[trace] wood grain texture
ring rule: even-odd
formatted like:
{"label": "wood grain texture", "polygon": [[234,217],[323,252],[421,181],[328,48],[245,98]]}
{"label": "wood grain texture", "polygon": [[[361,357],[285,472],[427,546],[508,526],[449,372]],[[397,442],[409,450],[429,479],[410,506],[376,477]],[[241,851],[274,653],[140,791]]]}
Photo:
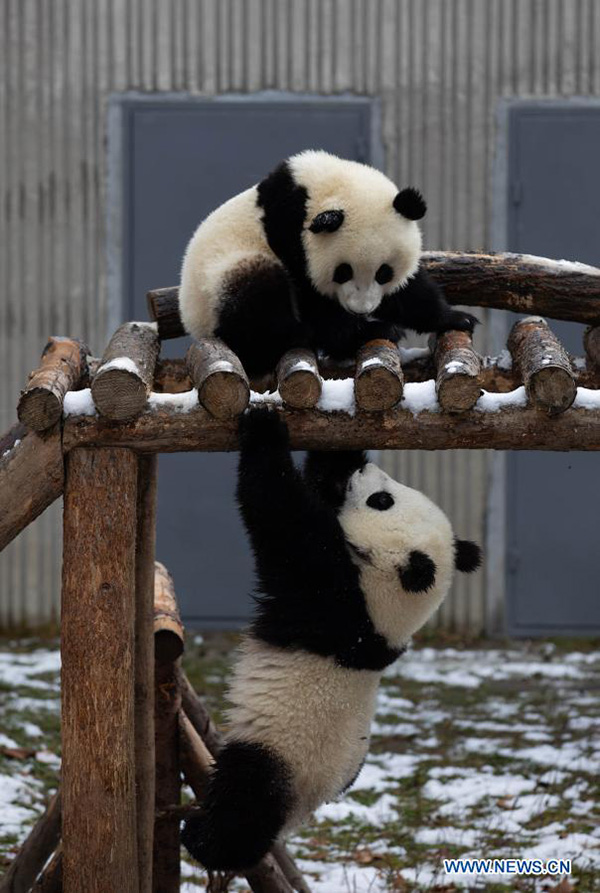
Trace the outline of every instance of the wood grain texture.
{"label": "wood grain texture", "polygon": [[156,327],[149,323],[127,322],[120,326],[112,336],[102,358],[101,363],[92,381],[91,387],[94,403],[99,412],[107,418],[118,421],[133,418],[144,410],[153,384],[155,367],[159,349],[159,340]]}
{"label": "wood grain texture", "polygon": [[0,882],[0,893],[28,893],[49,858],[59,844],[61,829],[61,796],[59,791],[51,797],[46,810],[36,823],[6,871]]}
{"label": "wood grain texture", "polygon": [[450,331],[430,338],[430,347],[433,353],[436,370],[436,391],[439,403],[443,410],[449,412],[463,412],[473,408],[481,393],[481,359],[473,349],[471,336],[468,332]]}
{"label": "wood grain texture", "polygon": [[183,669],[179,668],[179,682],[182,698],[182,706],[189,720],[204,742],[212,755],[216,755],[220,745],[219,734],[202,699],[195,691]]}
{"label": "wood grain texture", "polygon": [[75,390],[86,372],[86,357],[89,352],[87,348],[82,342],[68,338],[53,336],[49,340],[43,352],[40,367],[31,373],[28,383],[19,400],[17,410],[18,418],[29,430],[44,431],[56,424],[61,419],[64,397],[68,390]]}
{"label": "wood grain texture", "polygon": [[186,362],[192,384],[197,388],[199,401],[215,418],[225,420],[239,416],[249,404],[250,389],[247,376],[238,357],[219,339],[205,339],[191,344],[186,356]]}
{"label": "wood grain texture", "polygon": [[138,461],[135,590],[136,606],[135,621],[135,763],[138,873],[140,893],[152,890],[153,836],[154,832],[155,782],[154,691],[154,596],[157,472],[158,457],[154,454],[147,454],[139,457]]}
{"label": "wood grain texture", "polygon": [[138,893],[135,770],[134,707],[135,568],[138,457],[127,449],[77,450],[67,457],[64,508],[64,537],[61,646],[62,658],[62,768],[64,879],[64,893]]}
{"label": "wood grain texture", "polygon": [[58,427],[42,434],[27,431],[20,422],[0,438],[0,552],[26,527],[62,494],[64,485],[64,458],[62,454],[61,433]]}
{"label": "wood grain texture", "polygon": [[164,565],[157,561],[154,564],[154,615],[153,619],[154,641],[154,654],[157,660],[164,662],[174,661],[183,654],[184,646],[184,630],[176,600],[173,579]]}
{"label": "wood grain texture", "polygon": [[358,353],[356,360],[355,380],[355,397],[357,407],[362,410],[371,412],[375,411],[379,412],[392,408],[400,401],[403,391],[403,376],[398,349],[394,343],[384,340],[374,340],[363,346]]}
{"label": "wood grain texture", "polygon": [[522,378],[529,400],[534,404],[552,414],[562,413],[570,407],[575,399],[577,386],[568,355],[544,319],[537,317],[527,317],[516,322],[511,330],[508,341],[508,347]]}
{"label": "wood grain texture", "polygon": [[287,352],[281,359],[277,367],[276,374],[279,392],[285,404],[296,409],[305,409],[314,407],[320,398],[322,390],[322,384],[315,353],[309,349],[299,348]]}

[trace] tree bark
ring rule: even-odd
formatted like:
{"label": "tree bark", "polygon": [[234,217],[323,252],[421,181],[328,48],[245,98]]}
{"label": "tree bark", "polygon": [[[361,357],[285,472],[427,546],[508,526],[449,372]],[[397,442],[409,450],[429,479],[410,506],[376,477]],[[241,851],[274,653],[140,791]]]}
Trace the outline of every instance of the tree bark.
{"label": "tree bark", "polygon": [[62,452],[61,433],[58,428],[43,434],[29,432],[19,423],[0,439],[0,552],[4,549],[20,532],[62,494],[64,485],[64,462]]}
{"label": "tree bark", "polygon": [[56,424],[61,419],[64,396],[67,391],[75,389],[83,376],[86,368],[86,356],[89,351],[80,341],[56,336],[50,338],[43,352],[40,367],[31,373],[27,386],[21,395],[17,409],[18,418],[29,430],[44,431]]}
{"label": "tree bark", "polygon": [[197,388],[199,401],[216,419],[226,420],[235,418],[243,412],[248,404],[250,393],[248,379],[239,359],[224,343],[217,339],[206,339],[191,344],[186,356],[186,362],[192,383]]}
{"label": "tree bark", "polygon": [[40,817],[10,865],[0,883],[0,893],[29,893],[36,879],[51,855],[58,845],[61,831],[61,805],[60,790],[52,796],[44,814]]}
{"label": "tree bark", "polygon": [[453,412],[463,412],[473,408],[481,393],[480,373],[481,369],[481,360],[473,349],[471,336],[468,332],[448,331],[437,337],[431,335],[430,344],[436,368],[436,391],[439,403],[444,411]]}
{"label": "tree bark", "polygon": [[403,376],[398,349],[394,343],[384,340],[374,340],[363,346],[357,355],[355,377],[355,396],[357,407],[366,411],[382,411],[392,408],[400,401],[403,391]]}
{"label": "tree bark", "polygon": [[279,392],[285,404],[296,409],[305,409],[315,407],[321,395],[322,387],[316,356],[311,350],[300,348],[288,351],[281,359],[276,372]]}
{"label": "tree bark", "polygon": [[182,655],[184,648],[184,630],[181,620],[176,600],[173,579],[164,565],[157,561],[154,565],[154,618],[153,622],[154,634],[154,653],[157,660],[164,663],[174,662]]}
{"label": "tree bark", "polygon": [[62,770],[64,877],[64,893],[138,893],[135,781],[134,696],[135,574],[137,457],[127,449],[77,450],[67,458],[64,512],[64,542],[61,645],[62,655]]}
{"label": "tree bark", "polygon": [[568,355],[544,319],[538,317],[528,317],[515,323],[509,336],[508,347],[522,377],[528,397],[532,403],[552,414],[562,413],[570,407],[575,399],[577,388]]}
{"label": "tree bark", "polygon": [[102,415],[112,420],[120,421],[133,418],[144,410],[153,384],[155,367],[160,345],[156,326],[151,323],[128,322],[120,326],[113,335],[102,357],[102,362],[93,379],[91,389],[95,406]]}
{"label": "tree bark", "polygon": [[146,893],[152,889],[152,872],[155,796],[154,679],[154,569],[156,524],[157,455],[140,455],[138,462],[137,503],[136,570],[135,663],[135,744],[137,839],[138,871],[140,893]]}

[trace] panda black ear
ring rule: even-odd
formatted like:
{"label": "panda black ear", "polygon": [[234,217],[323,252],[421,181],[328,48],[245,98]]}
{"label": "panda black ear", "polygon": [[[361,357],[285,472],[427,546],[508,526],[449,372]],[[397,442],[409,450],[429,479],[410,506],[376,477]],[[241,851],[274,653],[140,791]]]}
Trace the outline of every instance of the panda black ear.
{"label": "panda black ear", "polygon": [[308,451],[304,466],[304,478],[308,485],[314,490],[330,505],[337,510],[343,506],[348,482],[352,475],[367,464],[367,454],[363,451]]}
{"label": "panda black ear", "polygon": [[455,539],[455,565],[456,569],[462,572],[469,573],[474,571],[482,564],[482,552],[480,547],[472,541]]}
{"label": "panda black ear", "polygon": [[324,232],[331,233],[336,231],[342,224],[345,216],[343,210],[326,210],[315,216],[309,227],[310,231],[314,233],[320,233]]}
{"label": "panda black ear", "polygon": [[410,220],[419,220],[425,215],[427,208],[425,201],[421,193],[415,188],[409,187],[400,191],[396,196],[393,203],[394,209],[403,216]]}

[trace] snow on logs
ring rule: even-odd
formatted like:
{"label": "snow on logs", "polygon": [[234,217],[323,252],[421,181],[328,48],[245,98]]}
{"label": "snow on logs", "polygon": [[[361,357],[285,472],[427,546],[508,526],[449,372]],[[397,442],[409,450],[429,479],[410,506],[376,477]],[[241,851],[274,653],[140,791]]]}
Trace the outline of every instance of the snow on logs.
{"label": "snow on logs", "polygon": [[277,367],[276,376],[280,395],[285,404],[295,409],[306,409],[315,407],[321,397],[322,389],[322,382],[315,354],[309,349],[299,348],[287,352],[281,359]]}
{"label": "snow on logs", "polygon": [[128,322],[119,327],[110,340],[92,382],[91,390],[94,403],[101,415],[114,421],[121,421],[134,418],[145,410],[152,388],[156,363],[160,345],[156,323]]}
{"label": "snow on logs", "polygon": [[369,342],[361,348],[357,356],[354,381],[356,405],[361,409],[368,412],[377,411],[384,411],[393,407],[400,401],[403,391],[403,375],[397,346],[390,341],[379,339]]}
{"label": "snow on logs", "polygon": [[429,343],[436,369],[436,393],[441,409],[450,412],[463,412],[474,407],[481,393],[481,359],[473,349],[471,335],[467,332],[449,331],[437,336],[431,336]]}
{"label": "snow on logs", "polygon": [[511,331],[508,341],[508,348],[521,375],[529,401],[540,408],[552,414],[562,413],[572,405],[576,397],[577,387],[570,360],[566,352],[544,319],[540,317],[528,317],[516,322]]}
{"label": "snow on logs", "polygon": [[186,356],[186,364],[192,384],[197,389],[199,402],[217,419],[224,420],[234,418],[243,412],[249,402],[250,390],[248,379],[239,359],[220,339],[204,339],[191,344]]}

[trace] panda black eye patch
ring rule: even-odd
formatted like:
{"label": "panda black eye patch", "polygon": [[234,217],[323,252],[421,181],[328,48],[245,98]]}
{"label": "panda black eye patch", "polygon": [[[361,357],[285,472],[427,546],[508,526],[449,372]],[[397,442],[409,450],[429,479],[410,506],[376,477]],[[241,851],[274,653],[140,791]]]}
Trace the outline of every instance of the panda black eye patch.
{"label": "panda black eye patch", "polygon": [[390,493],[386,491],[377,491],[369,496],[366,501],[367,506],[380,511],[384,511],[390,508],[394,505],[394,500]]}
{"label": "panda black eye patch", "polygon": [[410,553],[407,566],[399,567],[397,570],[400,581],[405,591],[413,593],[422,593],[432,588],[435,582],[436,566],[433,560],[426,554],[418,550],[415,550]]}
{"label": "panda black eye patch", "polygon": [[375,279],[378,284],[383,285],[391,281],[393,277],[393,269],[389,265],[384,263],[380,266],[375,275]]}
{"label": "panda black eye patch", "polygon": [[353,271],[351,265],[347,263],[342,263],[337,266],[334,272],[333,281],[338,284],[343,284],[349,281],[353,278]]}

